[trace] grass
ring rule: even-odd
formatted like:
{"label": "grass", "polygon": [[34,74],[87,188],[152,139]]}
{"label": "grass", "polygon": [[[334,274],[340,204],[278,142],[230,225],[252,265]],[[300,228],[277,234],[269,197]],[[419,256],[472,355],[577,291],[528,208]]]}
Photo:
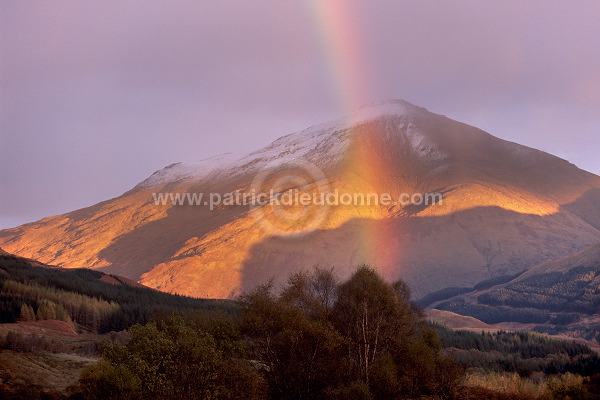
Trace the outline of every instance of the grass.
{"label": "grass", "polygon": [[525,399],[531,399],[542,400],[555,398],[557,390],[561,388],[572,388],[581,387],[583,380],[581,376],[569,373],[547,377],[542,374],[534,375],[528,378],[519,376],[517,373],[498,373],[494,372],[484,373],[475,372],[468,375],[465,381],[465,385],[467,389],[467,394],[470,392],[474,394],[485,392],[490,392],[498,394],[500,398]]}
{"label": "grass", "polygon": [[88,358],[70,354],[36,353],[19,353],[12,351],[6,350],[0,352],[0,378],[3,384],[14,386],[23,385],[29,386],[34,385],[40,386],[45,389],[60,392],[64,392],[67,387],[77,382],[82,370],[87,366],[97,361],[96,359]]}

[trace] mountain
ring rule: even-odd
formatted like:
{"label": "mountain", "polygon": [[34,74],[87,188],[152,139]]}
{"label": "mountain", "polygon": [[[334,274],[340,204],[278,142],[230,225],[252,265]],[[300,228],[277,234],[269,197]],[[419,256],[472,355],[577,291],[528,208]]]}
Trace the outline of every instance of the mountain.
{"label": "mountain", "polygon": [[[343,279],[360,263],[370,263],[388,279],[405,278],[418,297],[449,286],[470,286],[489,278],[520,272],[543,262],[566,256],[600,241],[600,178],[552,155],[494,137],[484,131],[397,99],[367,106],[343,118],[284,136],[262,149],[243,156],[225,155],[194,163],[173,164],[157,172],[121,196],[86,208],[0,232],[0,246],[12,253],[68,268],[87,267],[123,276],[159,290],[195,296],[218,298],[232,297],[274,277],[276,284],[284,281],[290,272],[316,264],[334,266]],[[417,195],[410,204],[313,206],[232,205],[228,203],[212,207],[205,203],[208,195],[224,197],[253,190],[273,201],[295,193],[347,195],[377,193],[399,199],[402,193],[442,193],[442,204],[421,205]],[[170,193],[202,193],[205,197],[196,205],[157,204],[157,194],[166,196]]]}

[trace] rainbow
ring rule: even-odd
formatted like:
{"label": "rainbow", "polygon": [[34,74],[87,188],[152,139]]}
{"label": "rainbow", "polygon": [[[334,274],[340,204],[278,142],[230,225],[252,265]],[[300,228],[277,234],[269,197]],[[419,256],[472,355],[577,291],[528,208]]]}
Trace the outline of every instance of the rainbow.
{"label": "rainbow", "polygon": [[[365,61],[368,57],[362,34],[361,18],[353,3],[345,0],[311,0],[311,11],[323,44],[323,56],[333,85],[332,89],[336,95],[342,115],[348,115],[373,99],[370,91],[369,76],[365,67]],[[392,165],[380,155],[388,153],[382,148],[383,141],[378,140],[379,132],[368,132],[358,128],[353,133],[353,139],[348,156],[349,163],[348,168],[359,172],[366,185],[359,185],[358,190],[369,190],[376,193],[383,193],[390,190]],[[359,240],[360,251],[370,261],[388,278],[396,278],[399,274],[400,261],[399,246],[395,224],[388,219],[381,220],[381,214],[378,209],[371,217],[362,224]],[[371,219],[376,214],[380,218]]]}
{"label": "rainbow", "polygon": [[350,2],[342,0],[311,0],[311,11],[314,17],[316,28],[321,39],[323,56],[333,85],[333,90],[338,96],[340,109],[346,114],[355,110],[365,104],[369,91],[368,75],[364,67],[364,59],[365,55],[362,32],[359,15]]}

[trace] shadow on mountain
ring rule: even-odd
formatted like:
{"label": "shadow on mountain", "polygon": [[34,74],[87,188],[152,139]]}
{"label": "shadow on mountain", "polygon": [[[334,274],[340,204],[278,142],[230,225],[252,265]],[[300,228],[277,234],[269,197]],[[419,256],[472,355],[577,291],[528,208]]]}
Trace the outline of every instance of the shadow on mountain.
{"label": "shadow on mountain", "polygon": [[600,188],[594,188],[587,191],[575,201],[561,206],[561,210],[567,210],[580,218],[595,228],[600,230]]}
{"label": "shadow on mountain", "polygon": [[[183,205],[170,207],[165,217],[145,224],[126,234],[122,235],[114,240],[112,244],[99,252],[98,258],[108,261],[111,265],[98,269],[106,273],[116,273],[131,279],[138,280],[142,274],[149,271],[158,264],[180,258],[185,258],[186,255],[175,256],[191,238],[199,238],[223,225],[240,218],[243,213],[247,212],[247,207],[239,206],[229,206],[211,210],[206,206]],[[189,188],[190,193],[210,193],[206,188]]]}
{"label": "shadow on mountain", "polygon": [[515,212],[498,207],[478,207],[443,216],[429,217],[401,217],[378,220],[368,219],[353,219],[334,229],[316,231],[300,239],[269,237],[252,248],[243,268],[242,291],[247,291],[273,277],[276,284],[282,284],[291,273],[317,265],[334,265],[341,278],[347,277],[358,264],[367,263],[377,267],[386,278],[392,280],[401,278],[408,282],[417,297],[445,287],[473,285],[485,279],[518,272],[543,262],[566,256],[599,241],[600,231],[593,225],[599,216],[597,208],[592,208],[600,191],[594,188],[574,202],[564,206],[563,212],[542,216]]}
{"label": "shadow on mountain", "polygon": [[[432,217],[399,216],[382,220],[354,219],[333,230],[320,230],[300,239],[269,237],[252,247],[242,269],[241,290],[246,291],[274,276],[279,283],[284,281],[290,273],[316,264],[335,265],[341,277],[346,277],[360,263],[372,263],[389,279],[403,278],[412,285],[417,296],[445,287],[470,285],[492,277],[518,272],[541,262],[565,256],[598,241],[600,221],[600,189],[591,189],[574,202],[562,206],[560,213],[544,216],[524,214],[495,207],[479,207],[444,216]],[[112,265],[100,268],[103,272],[119,274],[135,280],[158,264],[198,255],[203,249],[193,247],[183,254],[177,254],[191,238],[198,238],[242,216],[248,211],[246,206],[228,206],[211,211],[204,206],[176,206],[168,209],[165,217],[145,224],[118,238],[98,254]],[[189,188],[190,192],[206,192],[205,187]]]}

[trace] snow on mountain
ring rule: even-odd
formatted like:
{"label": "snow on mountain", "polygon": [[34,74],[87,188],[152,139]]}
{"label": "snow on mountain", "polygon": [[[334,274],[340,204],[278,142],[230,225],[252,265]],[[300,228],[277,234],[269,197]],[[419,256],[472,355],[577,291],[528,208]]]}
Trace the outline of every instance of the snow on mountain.
{"label": "snow on mountain", "polygon": [[368,104],[359,108],[358,110],[341,119],[349,126],[355,126],[387,115],[404,116],[417,113],[428,112],[425,108],[415,106],[403,100],[389,100],[380,102]]}
{"label": "snow on mountain", "polygon": [[223,168],[239,159],[239,155],[231,153],[224,154],[215,156],[195,162],[181,163],[175,163],[155,172],[148,178],[138,184],[135,188],[141,188],[179,181],[189,179],[194,179],[199,180],[207,177],[213,173]]}
{"label": "snow on mountain", "polygon": [[[408,149],[419,158],[423,160],[442,160],[447,158],[447,154],[443,151],[429,138],[425,135],[416,127],[411,123],[409,123],[408,127],[406,127],[404,136],[408,142]],[[400,127],[404,129],[404,126]]]}
{"label": "snow on mountain", "polygon": [[245,155],[229,153],[208,158],[197,162],[179,163],[172,164],[154,173],[135,187],[140,188],[191,179],[199,181],[208,178],[220,170],[227,170],[229,174],[241,175],[254,172],[278,160],[306,160],[320,166],[334,164],[340,161],[352,140],[352,128],[386,117],[394,117],[391,122],[394,126],[388,126],[388,132],[404,131],[403,140],[407,151],[423,159],[438,160],[447,156],[411,122],[411,114],[428,112],[424,109],[401,100],[389,100],[365,105],[356,111],[336,120],[312,126],[304,130],[283,136],[265,147]]}

